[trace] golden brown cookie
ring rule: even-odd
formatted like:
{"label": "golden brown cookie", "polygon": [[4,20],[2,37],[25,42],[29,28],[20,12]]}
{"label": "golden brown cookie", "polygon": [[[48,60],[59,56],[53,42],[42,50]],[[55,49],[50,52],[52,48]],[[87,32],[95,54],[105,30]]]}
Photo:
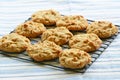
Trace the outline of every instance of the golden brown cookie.
{"label": "golden brown cookie", "polygon": [[118,28],[110,22],[106,21],[94,21],[96,22],[92,22],[87,28],[87,33],[93,33],[97,35],[101,38],[106,38],[110,37],[116,33],[118,32]]}
{"label": "golden brown cookie", "polygon": [[23,36],[16,33],[13,33],[9,34],[5,36],[3,36],[0,40],[0,50],[8,52],[21,52],[25,50],[26,50],[26,49],[30,44],[30,43],[29,39]]}
{"label": "golden brown cookie", "polygon": [[96,34],[79,34],[74,36],[70,39],[69,44],[69,46],[72,48],[74,48],[82,50],[88,52],[94,51],[98,49],[101,45],[102,44],[102,40],[100,39],[99,38]]}
{"label": "golden brown cookie", "polygon": [[59,45],[62,45],[68,42],[68,41],[73,35],[67,28],[63,27],[58,27],[54,29],[49,29],[45,31],[42,35],[41,39],[42,41],[47,40],[52,41]]}
{"label": "golden brown cookie", "polygon": [[54,43],[55,42],[47,41],[43,41],[45,42],[40,42],[35,44],[28,47],[27,50],[28,55],[36,61],[41,61],[54,59],[59,57],[59,54],[62,50],[62,48]]}
{"label": "golden brown cookie", "polygon": [[32,21],[28,21],[19,25],[18,26],[15,30],[14,32],[27,37],[30,38],[34,38],[42,34],[46,29],[42,23],[37,23]]}
{"label": "golden brown cookie", "polygon": [[68,28],[70,30],[80,30],[80,31],[84,30],[88,27],[88,23],[86,19],[82,16],[78,15],[72,15],[70,16],[63,16],[57,21],[56,25],[59,27],[63,26],[64,27]]}
{"label": "golden brown cookie", "polygon": [[84,67],[91,62],[91,57],[87,52],[77,49],[67,49],[63,50],[60,54],[59,59],[60,64],[66,68],[76,69],[79,68],[83,68]]}
{"label": "golden brown cookie", "polygon": [[56,20],[60,18],[60,16],[59,12],[58,12],[54,10],[50,9],[51,10],[44,10],[38,11],[33,14],[31,18],[32,18],[32,20],[39,23],[43,23],[45,25],[55,25],[56,24]]}

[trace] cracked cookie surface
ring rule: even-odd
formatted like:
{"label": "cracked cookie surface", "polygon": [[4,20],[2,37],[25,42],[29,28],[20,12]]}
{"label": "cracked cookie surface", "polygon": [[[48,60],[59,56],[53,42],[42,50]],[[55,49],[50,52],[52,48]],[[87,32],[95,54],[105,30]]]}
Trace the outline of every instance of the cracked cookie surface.
{"label": "cracked cookie surface", "polygon": [[28,55],[36,61],[42,61],[55,59],[59,57],[59,53],[63,50],[62,49],[59,45],[57,45],[53,42],[49,41],[45,41],[43,42],[39,42],[35,44],[28,47],[26,51],[27,51]]}
{"label": "cracked cookie surface", "polygon": [[60,18],[60,16],[59,12],[58,12],[54,10],[50,9],[51,10],[44,10],[38,11],[33,14],[31,18],[32,18],[32,20],[39,23],[43,23],[45,25],[55,25],[56,24],[56,20]]}
{"label": "cracked cookie surface", "polygon": [[67,68],[75,69],[80,68],[82,68],[91,62],[91,57],[87,52],[77,49],[67,49],[63,50],[60,54],[59,59],[60,64],[64,67]]}
{"label": "cracked cookie surface", "polygon": [[30,44],[30,40],[27,38],[23,36],[16,33],[12,33],[7,35],[6,35],[1,38],[0,41],[0,50],[8,52],[21,52],[25,50],[26,50],[26,49]]}
{"label": "cracked cookie surface", "polygon": [[75,30],[79,31],[77,30],[81,31],[85,30],[88,26],[88,23],[86,19],[82,16],[78,15],[73,15],[75,16],[72,15],[70,16],[63,16],[58,20],[56,24],[58,26],[56,27],[61,27],[61,26],[65,27],[70,30],[77,31]]}
{"label": "cracked cookie surface", "polygon": [[26,22],[21,24],[17,26],[17,27],[14,32],[27,37],[30,38],[34,38],[41,35],[46,29],[42,23],[37,23],[32,21],[28,21]]}
{"label": "cracked cookie surface", "polygon": [[62,45],[68,42],[69,40],[73,35],[67,28],[63,27],[56,27],[58,28],[50,29],[46,30],[42,35],[41,39],[42,41],[47,40],[54,42],[59,45]]}
{"label": "cracked cookie surface", "polygon": [[83,34],[85,33],[81,34],[75,35],[70,39],[69,44],[69,46],[72,48],[74,48],[82,50],[87,52],[91,52],[96,50],[101,46],[102,42],[102,41],[97,35],[92,33],[90,34]]}
{"label": "cracked cookie surface", "polygon": [[88,34],[89,33],[93,33],[97,35],[101,38],[106,38],[110,37],[118,32],[118,28],[113,24],[111,22],[105,21],[97,21],[93,22],[88,26],[86,30]]}

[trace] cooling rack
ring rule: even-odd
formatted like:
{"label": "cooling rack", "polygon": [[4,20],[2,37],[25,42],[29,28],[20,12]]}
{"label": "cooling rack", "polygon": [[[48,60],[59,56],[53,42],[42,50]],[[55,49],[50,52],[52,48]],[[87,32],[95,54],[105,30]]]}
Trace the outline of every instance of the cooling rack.
{"label": "cooling rack", "polygon": [[[62,67],[59,63],[59,60],[57,59],[51,60],[49,61],[37,62],[32,59],[27,55],[26,50],[25,52],[17,53],[11,53],[0,51],[0,55],[1,54],[7,57],[14,58],[18,60],[19,60],[32,63],[36,63],[37,64],[50,66],[56,69],[66,71],[72,71],[76,72],[83,73],[94,63],[105,50],[107,47],[108,49],[108,47],[120,32],[120,26],[119,25],[116,25],[118,28],[119,29],[118,33],[111,37],[106,39],[102,39],[103,42],[101,46],[98,50],[95,51],[90,53],[90,54],[92,58],[92,59],[91,63],[85,66],[84,68],[80,69],[71,69]],[[37,41],[41,39],[39,38],[33,38],[35,39],[30,39],[31,41],[31,43],[34,43],[39,42]],[[68,45],[63,45],[62,48],[64,49],[69,48]],[[89,23],[94,21],[92,20],[88,20]],[[30,20],[30,19],[31,18],[27,19]]]}

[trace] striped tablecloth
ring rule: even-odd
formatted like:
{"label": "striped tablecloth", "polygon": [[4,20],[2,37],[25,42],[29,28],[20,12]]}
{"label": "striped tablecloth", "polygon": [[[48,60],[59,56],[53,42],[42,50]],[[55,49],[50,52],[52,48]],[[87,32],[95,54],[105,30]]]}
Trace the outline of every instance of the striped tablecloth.
{"label": "striped tablecloth", "polygon": [[[6,34],[7,34],[11,31],[19,24],[23,22],[31,16],[31,14],[38,10],[49,9],[53,9],[58,10],[61,14],[66,15],[70,15],[75,14],[82,15],[86,18],[94,20],[107,20],[119,25],[120,25],[120,0],[0,0],[0,37],[1,37]],[[96,62],[92,64],[92,65],[84,74],[78,73],[68,73],[64,71],[60,71],[55,69],[48,66],[44,66],[36,65],[32,63],[24,62],[11,58],[6,57],[2,55],[0,55],[0,80],[46,80],[55,80],[53,79],[62,80],[120,80],[120,35],[117,36],[117,37],[112,43],[97,60]]]}

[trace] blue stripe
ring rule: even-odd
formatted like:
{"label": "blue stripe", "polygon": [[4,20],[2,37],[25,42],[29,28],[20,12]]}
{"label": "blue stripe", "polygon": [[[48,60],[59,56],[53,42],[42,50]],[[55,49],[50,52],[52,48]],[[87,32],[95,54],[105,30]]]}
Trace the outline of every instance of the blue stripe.
{"label": "blue stripe", "polygon": [[[8,75],[11,74],[15,74],[24,73],[22,72],[27,73],[31,73],[32,72],[33,73],[38,72],[42,73],[40,72],[49,72],[49,71],[53,72],[54,70],[47,68],[38,68],[40,67],[36,68],[31,68],[29,69],[28,67],[28,70],[26,66],[26,69],[20,69],[16,70],[18,69],[14,70],[2,70],[1,69],[0,74],[5,74],[3,75],[8,74]],[[15,66],[18,67],[20,66]]]}

